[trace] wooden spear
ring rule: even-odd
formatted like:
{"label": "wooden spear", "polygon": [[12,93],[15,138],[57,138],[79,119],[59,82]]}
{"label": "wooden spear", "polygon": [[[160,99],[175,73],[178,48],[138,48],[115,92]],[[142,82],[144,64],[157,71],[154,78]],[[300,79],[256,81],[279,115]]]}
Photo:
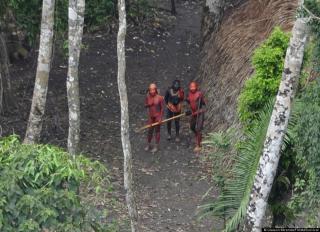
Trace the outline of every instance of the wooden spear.
{"label": "wooden spear", "polygon": [[149,128],[159,125],[160,125],[166,122],[182,117],[186,115],[186,113],[182,113],[182,114],[177,115],[173,117],[163,120],[159,122],[154,123],[146,125],[136,130],[137,133]]}

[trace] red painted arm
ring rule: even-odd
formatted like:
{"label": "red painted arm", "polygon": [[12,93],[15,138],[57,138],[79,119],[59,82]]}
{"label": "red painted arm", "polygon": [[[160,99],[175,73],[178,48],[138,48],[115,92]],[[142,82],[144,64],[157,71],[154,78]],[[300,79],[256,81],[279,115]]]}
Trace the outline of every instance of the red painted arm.
{"label": "red painted arm", "polygon": [[183,101],[184,99],[184,93],[183,89],[180,89],[180,101]]}

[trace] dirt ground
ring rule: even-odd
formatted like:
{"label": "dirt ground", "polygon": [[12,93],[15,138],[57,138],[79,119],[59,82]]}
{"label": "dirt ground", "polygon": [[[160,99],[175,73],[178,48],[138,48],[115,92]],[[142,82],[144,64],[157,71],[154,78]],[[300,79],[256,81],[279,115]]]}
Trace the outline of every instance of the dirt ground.
{"label": "dirt ground", "polygon": [[[146,120],[146,112],[143,105],[146,89],[149,83],[154,81],[158,84],[162,95],[174,79],[180,79],[185,89],[189,81],[196,77],[199,64],[199,54],[201,7],[199,1],[184,1],[180,0],[177,4],[177,17],[170,16],[168,12],[163,11],[163,15],[150,26],[140,27],[129,27],[126,44],[127,56],[127,83],[129,95],[129,102],[134,164],[134,175],[136,194],[140,220],[144,231],[175,232],[209,232],[214,223],[210,221],[197,221],[196,212],[198,206],[205,202],[201,199],[211,185],[200,167],[200,163],[193,153],[193,138],[188,127],[187,119],[182,120],[182,141],[178,143],[166,141],[166,129],[162,126],[161,145],[161,150],[155,154],[143,151],[146,141],[145,135],[135,134],[134,129],[145,124]],[[122,154],[120,138],[120,115],[119,100],[116,79],[116,34],[100,31],[92,35],[85,35],[84,40],[85,48],[82,52],[80,64],[81,124],[81,151],[106,163],[111,172],[113,183],[120,201],[124,203],[124,196],[122,186]],[[65,81],[66,83],[67,61],[56,55],[50,77],[46,113],[42,136],[42,142],[66,147],[66,141],[68,129],[68,114]],[[24,136],[30,108],[36,64],[36,59],[30,59],[12,66],[13,87],[16,99],[17,109],[1,117],[2,136],[14,133]],[[121,231],[127,231],[124,227]]]}

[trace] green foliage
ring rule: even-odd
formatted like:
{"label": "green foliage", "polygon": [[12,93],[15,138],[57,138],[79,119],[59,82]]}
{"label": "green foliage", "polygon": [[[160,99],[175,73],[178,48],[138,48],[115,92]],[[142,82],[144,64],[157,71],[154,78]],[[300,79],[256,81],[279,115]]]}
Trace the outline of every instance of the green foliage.
{"label": "green foliage", "polygon": [[[1,0],[0,3],[0,19],[1,19],[2,16],[6,13],[9,0]],[[0,27],[2,23],[1,20],[0,21]]]}
{"label": "green foliage", "polygon": [[294,158],[296,156],[296,152],[294,150],[294,140],[292,136],[291,128],[295,125],[296,121],[296,115],[292,114],[287,133],[285,134],[284,143],[280,154],[280,158],[277,170],[277,173],[273,183],[272,189],[269,196],[268,204],[273,216],[272,227],[288,225],[295,217],[294,212],[289,205],[289,194],[292,188],[295,181],[295,176],[297,175],[298,169],[297,165]]}
{"label": "green foliage", "polygon": [[59,148],[47,145],[22,145],[16,136],[0,139],[0,230],[4,232],[19,231],[28,232],[43,231],[47,229],[50,231],[114,231],[110,226],[102,222],[101,212],[87,202],[83,201],[79,194],[83,191],[93,190],[97,191],[101,189],[101,184],[109,185],[107,171],[103,165],[97,162],[93,162],[82,156],[78,156],[75,160],[71,160],[68,154]]}
{"label": "green foliage", "polygon": [[[55,38],[58,40],[62,40],[63,38],[67,38],[68,29],[67,31],[68,25],[68,0],[56,0],[55,8],[54,23],[54,28]],[[41,17],[39,22],[38,20],[39,31],[37,31],[35,35],[39,35],[40,31],[40,29]],[[31,40],[34,42],[35,42],[35,40]]]}
{"label": "green foliage", "polygon": [[309,85],[307,89],[303,93],[297,104],[301,106],[295,108],[299,114],[299,120],[297,125],[295,129],[296,136],[300,138],[299,141],[296,141],[298,146],[297,151],[301,163],[305,163],[305,167],[306,166],[313,168],[320,168],[320,149],[319,136],[320,121],[317,120],[320,119],[320,82],[319,80]]}
{"label": "green foliage", "polygon": [[317,48],[317,44],[316,46],[317,41],[310,39],[306,47],[305,46],[304,56],[301,73],[299,81],[299,84],[297,92],[297,96],[299,96],[300,93],[308,84],[311,78],[310,72],[313,68],[314,64],[315,64],[318,62],[316,57],[315,56]]}
{"label": "green foliage", "polygon": [[[292,127],[292,132],[295,145],[295,153],[294,160],[298,167],[298,172],[295,176],[295,180],[293,188],[293,196],[289,205],[296,215],[303,216],[308,225],[315,227],[319,225],[320,187],[320,139],[319,137],[320,125],[319,121],[320,117],[320,82],[319,77],[320,65],[319,61],[320,55],[320,22],[317,20],[311,20],[309,23],[312,30],[312,42],[310,48],[313,50],[309,51],[309,64],[305,67],[312,70],[315,76],[312,76],[317,79],[310,83],[310,81],[305,84],[303,91],[298,94],[299,98],[295,101],[293,110],[297,115],[296,125]],[[320,17],[320,2],[316,0],[305,0],[304,3],[307,8],[314,14]],[[303,12],[307,15],[309,13]],[[304,214],[300,212],[305,212]]]}
{"label": "green foliage", "polygon": [[148,0],[135,0],[130,3],[130,4],[127,15],[129,16],[127,17],[133,21],[133,22],[138,23],[138,24],[143,22],[144,19],[148,16],[150,16],[151,12],[152,12],[150,7],[149,4]]}
{"label": "green foliage", "polygon": [[[6,0],[6,8],[11,10],[15,18],[17,25],[22,31],[26,32],[28,40],[31,42],[35,42],[36,39],[40,32],[41,13],[42,7],[42,0]],[[86,0],[85,20],[85,24],[90,27],[91,26],[97,26],[106,23],[109,18],[114,16],[115,4],[115,0]],[[67,28],[68,22],[68,0],[56,0],[55,21],[55,31],[58,37],[62,37],[66,35]]]}
{"label": "green foliage", "polygon": [[[209,160],[212,165],[212,169],[214,170],[213,175],[213,179],[219,186],[223,186],[223,182],[226,178],[230,177],[230,170],[234,162],[233,161],[236,154],[236,150],[234,146],[237,137],[236,133],[236,129],[230,128],[223,132],[209,133],[207,140],[203,142],[210,151],[208,155]],[[221,169],[222,166],[225,169]]]}
{"label": "green foliage", "polygon": [[289,41],[289,35],[283,32],[280,28],[276,27],[268,39],[255,51],[252,59],[252,63],[256,73],[248,80],[246,82],[243,90],[239,97],[238,110],[240,120],[247,125],[249,125],[251,121],[255,119],[259,111],[262,110],[265,105],[270,99],[274,97],[278,90],[283,68],[286,51]]}
{"label": "green foliage", "polygon": [[[314,64],[315,64],[313,68],[316,72],[320,72],[320,66],[319,62],[320,52],[320,21],[316,19],[309,21],[309,24],[311,27],[314,39],[315,46],[314,47]],[[320,4],[318,0],[305,0],[304,3],[305,6],[315,15],[319,17],[320,15]]]}
{"label": "green foliage", "polygon": [[293,132],[295,137],[296,151],[297,154],[295,158],[299,168],[299,172],[296,178],[294,189],[294,195],[291,204],[291,206],[297,213],[306,209],[314,209],[319,208],[320,204],[320,139],[319,135],[320,125],[320,80],[318,79],[308,86],[301,95],[300,99],[297,100],[295,104],[295,110],[299,118],[296,125],[293,129]]}
{"label": "green foliage", "polygon": [[113,0],[87,0],[86,3],[85,18],[85,22],[88,27],[95,26],[106,24],[110,19],[111,18],[115,16],[115,10],[117,5],[117,1]]}
{"label": "green foliage", "polygon": [[[234,231],[244,218],[249,200],[258,164],[262,151],[269,122],[273,107],[273,101],[270,101],[260,113],[256,116],[256,120],[252,123],[252,127],[245,132],[245,136],[238,144],[237,153],[232,160],[233,165],[229,166],[230,170],[223,169],[224,172],[231,173],[228,175],[222,177],[226,178],[223,181],[224,185],[220,190],[220,194],[217,200],[211,203],[202,206],[200,214],[203,216],[212,215],[227,219],[227,222],[223,231]],[[207,143],[215,147],[218,143],[218,149],[221,149],[221,145],[214,140],[215,136],[211,136],[211,139]],[[223,142],[227,145],[226,149],[230,150],[229,146],[235,143],[231,142]],[[224,156],[224,152],[213,155],[219,155]],[[221,156],[218,160],[224,159]]]}
{"label": "green foliage", "polygon": [[40,29],[41,14],[42,2],[41,0],[7,0],[7,6],[10,10],[12,13],[14,17],[16,22],[15,22],[19,28],[21,30],[25,33],[27,38],[30,43],[33,43],[36,39]]}
{"label": "green foliage", "polygon": [[[19,29],[25,33],[28,41],[31,45],[35,43],[40,33],[40,28],[42,5],[42,0],[0,0],[0,21],[6,12],[11,12]],[[117,0],[86,0],[85,19],[85,24],[88,29],[98,27],[109,23],[112,19],[116,19],[117,4]],[[55,32],[58,39],[63,41],[67,34],[68,18],[68,0],[56,0],[55,13]],[[128,16],[135,21],[141,22],[151,11],[147,0],[135,0],[130,3],[130,7],[128,11]]]}
{"label": "green foliage", "polygon": [[[320,127],[320,80],[310,84],[310,66],[318,76],[320,69],[319,59],[320,55],[320,24],[318,20],[316,24],[311,22],[314,38],[305,53],[304,68],[302,75],[303,92],[299,93],[300,99],[295,102],[282,148],[277,174],[268,201],[273,217],[272,226],[282,226],[289,223],[302,213],[309,226],[319,226],[320,186],[320,139],[319,135]],[[228,219],[225,225],[225,231],[234,231],[241,222],[245,214],[258,161],[260,157],[265,135],[273,107],[269,106],[269,117],[261,117],[260,113],[266,115],[262,109],[276,94],[279,84],[283,67],[283,63],[289,39],[289,36],[279,29],[275,29],[270,38],[259,48],[255,52],[252,62],[255,68],[255,75],[245,83],[245,87],[239,99],[238,111],[240,119],[244,123],[245,139],[240,142],[239,151],[232,161],[231,172],[225,171],[230,174],[220,175],[221,171],[217,171],[219,179],[220,195],[216,201],[202,207],[202,213],[206,215],[210,214]],[[214,161],[222,166],[220,154],[229,155],[233,142],[215,138],[229,138],[227,134],[215,134],[208,143],[219,148],[214,149]],[[306,0],[306,5],[315,15],[320,15],[320,2],[315,0]]]}
{"label": "green foliage", "polygon": [[[304,3],[304,4],[306,7],[308,9],[315,15],[319,16],[320,14],[320,5],[318,0],[305,0]],[[314,34],[315,33],[319,38],[320,34],[320,24],[319,20],[315,19],[311,21],[310,24],[311,27]],[[305,11],[304,13],[307,15],[307,14]]]}

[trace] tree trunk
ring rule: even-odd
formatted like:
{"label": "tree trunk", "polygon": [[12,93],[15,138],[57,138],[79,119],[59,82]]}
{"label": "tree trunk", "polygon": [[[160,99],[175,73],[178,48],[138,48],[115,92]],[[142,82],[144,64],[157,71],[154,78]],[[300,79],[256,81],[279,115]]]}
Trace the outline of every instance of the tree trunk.
{"label": "tree trunk", "polygon": [[171,13],[172,15],[176,15],[176,11],[175,0],[171,0]]}
{"label": "tree trunk", "polygon": [[280,152],[284,136],[286,132],[291,109],[291,105],[294,95],[294,91],[298,82],[302,66],[304,51],[308,33],[307,28],[307,20],[299,18],[295,23],[292,32],[292,37],[290,41],[290,44],[287,50],[282,78],[270,122],[267,132],[262,156],[261,156],[252,191],[251,192],[250,200],[247,211],[245,227],[245,231],[261,231],[263,218],[266,210],[268,199],[277,170],[278,164],[280,157]]}
{"label": "tree trunk", "polygon": [[124,186],[126,194],[126,198],[127,206],[131,223],[131,232],[139,232],[138,221],[138,217],[136,205],[134,198],[133,182],[132,169],[132,152],[130,140],[129,127],[129,123],[128,102],[126,85],[125,80],[125,71],[126,67],[125,50],[126,24],[126,15],[125,0],[118,0],[119,22],[119,28],[117,40],[118,69],[118,74],[117,78],[119,95],[120,96],[121,112],[121,135],[122,143],[124,158]]}
{"label": "tree trunk", "polygon": [[80,136],[80,110],[79,87],[79,82],[78,71],[79,61],[82,41],[84,18],[85,4],[85,0],[69,0],[68,17],[69,32],[68,35],[68,44],[69,54],[68,65],[67,88],[68,103],[69,113],[69,122],[68,145],[68,150],[70,154],[74,156],[78,151]]}
{"label": "tree trunk", "polygon": [[207,41],[210,35],[218,30],[224,14],[226,9],[230,3],[231,2],[235,0],[205,0],[205,6],[203,11],[203,15],[201,25],[202,44],[206,41]]}
{"label": "tree trunk", "polygon": [[0,32],[0,114],[1,114],[8,110],[11,105],[13,104],[11,89],[10,77],[8,65],[8,56],[6,44],[4,37]]}
{"label": "tree trunk", "polygon": [[43,0],[41,28],[40,43],[36,76],[31,109],[26,133],[24,140],[24,143],[33,143],[37,142],[40,138],[41,131],[42,127],[42,121],[45,110],[46,98],[48,86],[48,81],[51,63],[52,54],[53,38],[54,12],[55,0]]}

